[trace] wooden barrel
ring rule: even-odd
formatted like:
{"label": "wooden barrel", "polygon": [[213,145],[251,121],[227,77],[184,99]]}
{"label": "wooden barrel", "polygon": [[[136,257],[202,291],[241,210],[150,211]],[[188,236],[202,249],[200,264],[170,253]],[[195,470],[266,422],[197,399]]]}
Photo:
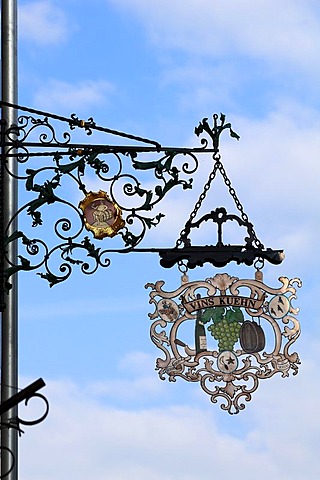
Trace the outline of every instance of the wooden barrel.
{"label": "wooden barrel", "polygon": [[264,349],[265,345],[265,335],[261,326],[256,323],[252,321],[247,320],[241,325],[240,334],[240,343],[243,350],[247,353],[256,353]]}

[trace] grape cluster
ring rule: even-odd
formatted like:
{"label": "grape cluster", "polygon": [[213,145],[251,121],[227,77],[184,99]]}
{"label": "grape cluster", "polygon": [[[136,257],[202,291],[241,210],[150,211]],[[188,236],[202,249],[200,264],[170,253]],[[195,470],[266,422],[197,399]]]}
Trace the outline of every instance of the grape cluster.
{"label": "grape cluster", "polygon": [[212,335],[218,342],[218,347],[220,352],[226,350],[232,351],[236,342],[238,341],[241,325],[236,321],[229,321],[224,317],[220,322],[212,324],[208,328]]}

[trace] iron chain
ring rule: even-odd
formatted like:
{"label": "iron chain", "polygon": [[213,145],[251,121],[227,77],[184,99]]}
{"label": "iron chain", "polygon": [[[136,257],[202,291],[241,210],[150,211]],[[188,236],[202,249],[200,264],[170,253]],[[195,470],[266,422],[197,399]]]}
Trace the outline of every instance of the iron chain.
{"label": "iron chain", "polygon": [[[244,209],[237,195],[235,190],[232,186],[231,182],[227,175],[226,171],[223,166],[220,160],[221,156],[217,154],[213,156],[215,162],[213,169],[209,176],[208,180],[204,186],[203,190],[199,197],[197,202],[180,234],[179,238],[176,243],[176,248],[180,246],[182,243],[186,244],[186,239],[184,238],[186,234],[186,228],[193,220],[196,216],[203,202],[206,197],[207,193],[211,186],[212,182],[215,178],[218,170],[219,170],[223,178],[224,182],[228,188],[230,194],[234,201],[237,208],[241,215],[242,220],[247,223],[249,222],[248,216],[244,211]],[[258,238],[252,225],[252,231],[255,243],[257,248],[264,249],[264,246]]]}
{"label": "iron chain", "polygon": [[[241,214],[241,217],[244,222],[249,222],[249,220],[248,216],[244,211],[244,209],[237,195],[235,190],[232,186],[230,179],[229,179],[225,170],[221,162],[219,160],[219,169],[222,176],[226,185],[228,188],[229,192],[233,199],[238,210]],[[264,249],[264,245],[262,243],[258,238],[252,224],[252,232],[256,246],[260,249]]]}
{"label": "iron chain", "polygon": [[176,244],[176,248],[179,246],[184,242],[183,237],[184,237],[186,233],[186,229],[187,225],[189,225],[195,217],[202,204],[202,203],[206,197],[207,193],[210,188],[212,182],[216,176],[217,171],[219,168],[220,159],[220,155],[218,155],[218,159],[217,157],[212,171],[209,176],[208,180],[205,185],[202,192],[199,197],[198,200],[195,205],[193,210],[190,214],[189,218],[186,223],[185,226],[180,233],[179,239],[177,240]]}

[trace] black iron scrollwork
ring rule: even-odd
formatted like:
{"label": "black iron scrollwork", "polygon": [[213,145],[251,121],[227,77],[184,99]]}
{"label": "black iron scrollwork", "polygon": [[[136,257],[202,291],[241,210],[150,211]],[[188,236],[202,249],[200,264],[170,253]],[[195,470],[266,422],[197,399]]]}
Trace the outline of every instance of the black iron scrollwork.
{"label": "black iron scrollwork", "polygon": [[[52,286],[67,279],[76,265],[86,274],[92,274],[100,267],[110,266],[109,253],[114,252],[125,253],[134,250],[140,243],[148,230],[158,225],[164,215],[160,212],[150,215],[170,190],[176,186],[181,186],[184,190],[192,188],[192,178],[186,179],[198,169],[198,159],[192,149],[163,149],[158,142],[141,137],[98,126],[91,117],[88,121],[81,120],[74,114],[67,118],[41,111],[12,105],[25,113],[19,116],[16,125],[2,125],[2,135],[3,167],[7,174],[16,177],[31,197],[14,215],[10,223],[24,215],[31,219],[30,226],[40,232],[37,236],[31,231],[18,231],[10,236],[6,235],[7,227],[4,237],[4,252],[10,242],[19,242],[21,253],[16,264],[10,263],[4,274],[6,292],[10,290],[10,276],[19,271],[42,270],[38,274]],[[99,188],[106,191],[111,201],[118,205],[124,217],[124,226],[118,231],[116,248],[102,248],[97,246],[86,231],[83,213],[79,208],[79,190],[84,196],[89,193],[88,182],[99,184]],[[98,134],[107,134],[136,141],[137,145],[88,144],[81,142],[72,143],[71,133],[60,128],[65,124],[70,130],[83,129],[87,135]],[[52,227],[52,214],[49,225],[45,218],[47,206],[54,204],[58,213],[64,209],[65,214],[53,222],[53,232],[57,240],[52,247],[52,240],[43,231]],[[10,156],[16,158],[20,166],[18,176],[9,171],[7,160]],[[134,174],[138,172],[146,177],[147,188]],[[46,157],[51,158],[51,163],[43,165]],[[150,188],[152,174],[156,184]],[[67,195],[73,191],[73,198]]]}
{"label": "black iron scrollwork", "polygon": [[[156,141],[98,126],[91,117],[86,121],[79,119],[74,113],[68,118],[20,106],[2,103],[25,113],[18,117],[17,125],[2,125],[2,164],[6,173],[17,178],[31,198],[19,208],[4,231],[4,253],[10,242],[19,242],[21,252],[15,265],[8,260],[8,267],[3,274],[5,292],[10,290],[10,277],[17,272],[34,270],[52,286],[66,280],[71,274],[74,267],[78,266],[84,274],[92,274],[100,267],[108,267],[110,263],[109,253],[126,253],[132,251],[157,251],[161,257],[160,265],[168,267],[187,257],[191,268],[208,261],[217,266],[222,266],[232,260],[251,264],[256,257],[266,258],[274,263],[281,262],[281,252],[266,251],[258,239],[228,178],[220,159],[219,148],[220,134],[227,129],[232,138],[240,138],[225,121],[225,115],[213,115],[213,126],[209,127],[208,118],[203,119],[195,130],[196,135],[208,134],[212,142],[211,148],[206,137],[201,139],[201,148],[181,148],[163,147]],[[197,251],[208,247],[192,247],[186,233],[202,222],[194,223],[195,217],[218,171],[220,172],[242,217],[223,216],[224,220],[234,220],[247,227],[249,238],[240,253],[223,255],[215,253],[219,248],[226,252],[228,248],[220,242],[203,256]],[[181,234],[174,249],[141,249],[139,246],[148,230],[158,225],[164,215],[160,211],[150,215],[170,190],[179,185],[184,190],[192,188],[192,178],[185,178],[195,173],[199,165],[199,154],[211,153],[214,161],[214,166],[202,193]],[[93,186],[106,192],[110,201],[120,209],[123,219],[111,247],[110,239],[105,240],[102,247],[98,246],[87,231],[83,213],[79,207],[79,193],[86,198]],[[32,228],[27,231],[16,231],[8,237],[6,233],[14,219],[24,217]],[[99,135],[99,143],[90,144],[72,140],[70,131],[80,134],[77,129],[83,130],[87,136]],[[135,141],[136,145],[114,145],[109,142],[101,143],[101,139],[104,134],[112,135],[111,139],[118,138]],[[16,158],[20,168],[17,176],[7,168],[10,156]],[[221,228],[221,214],[212,213],[208,216]],[[48,205],[55,205],[55,209],[51,209],[49,222],[46,218]],[[51,158],[51,164],[44,163],[46,157]],[[136,172],[144,178],[144,182],[136,177]],[[68,126],[69,131],[60,126]]]}
{"label": "black iron scrollwork", "polygon": [[45,420],[48,415],[49,411],[49,403],[46,397],[43,395],[39,393],[34,393],[33,395],[29,397],[25,400],[25,405],[27,406],[28,405],[30,400],[34,398],[38,398],[42,400],[44,402],[45,406],[45,410],[43,414],[37,418],[33,420],[27,420],[21,419],[19,416],[17,419],[18,425],[22,425],[31,426],[36,425],[40,423]]}
{"label": "black iron scrollwork", "polygon": [[[229,130],[230,136],[239,140],[240,136],[231,128],[231,123],[225,123],[226,116],[223,114],[217,115],[219,114],[213,114],[213,127],[211,128],[208,122],[208,118],[204,118],[195,129],[195,133],[198,137],[205,131],[210,137],[212,141],[214,152],[216,155],[219,151],[219,147],[220,135],[225,129]],[[204,146],[208,146],[208,142],[206,138],[202,138],[201,142]],[[218,120],[221,120],[219,125]]]}
{"label": "black iron scrollwork", "polygon": [[[220,135],[226,129],[230,131],[230,136],[239,140],[239,135],[232,130],[230,123],[225,123],[225,115],[214,114],[213,119],[213,128],[210,127],[206,117],[194,131],[199,136],[204,132],[211,138],[213,146],[213,154],[214,166],[204,187],[176,243],[175,248],[159,250],[161,265],[166,268],[170,268],[174,265],[183,262],[186,268],[193,268],[209,263],[217,267],[222,267],[233,261],[251,266],[258,257],[261,261],[265,259],[274,264],[280,264],[284,258],[283,250],[266,249],[257,236],[253,225],[250,221],[234,189],[222,163],[219,148]],[[224,207],[217,208],[202,216],[199,220],[195,221],[196,216],[218,172],[220,173],[240,215],[228,214]],[[194,228],[199,228],[202,223],[210,220],[217,225],[217,240],[216,245],[192,246],[189,235]],[[248,236],[244,238],[244,245],[224,245],[222,235],[222,225],[228,221],[235,221],[241,226],[246,228]],[[201,142],[205,147],[209,146],[207,138],[202,138]]]}
{"label": "black iron scrollwork", "polygon": [[[40,378],[25,388],[13,395],[2,403],[0,406],[0,428],[3,429],[7,428],[8,429],[12,428],[18,431],[20,437],[24,432],[19,425],[32,426],[41,423],[47,416],[49,412],[49,403],[45,396],[36,391],[45,386],[45,382]],[[44,413],[37,418],[32,420],[23,420],[18,415],[8,418],[11,409],[15,407],[24,400],[25,405],[27,406],[32,398],[39,398],[44,402],[45,406]],[[7,467],[7,471],[0,476],[1,479],[7,477],[14,468],[16,461],[15,456],[11,449],[3,445],[0,448],[0,453],[1,459]]]}

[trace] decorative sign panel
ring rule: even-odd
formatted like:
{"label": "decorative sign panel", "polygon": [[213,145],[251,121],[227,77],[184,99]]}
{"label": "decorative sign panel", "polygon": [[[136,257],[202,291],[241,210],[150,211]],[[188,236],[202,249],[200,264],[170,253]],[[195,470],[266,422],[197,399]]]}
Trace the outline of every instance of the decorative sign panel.
{"label": "decorative sign panel", "polygon": [[182,276],[182,284],[175,291],[164,291],[164,281],[146,284],[146,288],[151,288],[149,303],[153,304],[156,310],[148,315],[152,321],[151,330],[151,339],[164,355],[156,360],[156,366],[161,380],[176,381],[177,376],[191,382],[198,382],[214,403],[220,400],[221,408],[232,414],[237,413],[245,408],[243,401],[250,401],[252,393],[258,388],[260,380],[270,378],[277,373],[284,377],[297,374],[300,361],[297,353],[291,351],[291,347],[300,335],[300,325],[296,317],[299,310],[293,304],[296,297],[296,287],[301,287],[301,282],[298,278],[290,279],[283,277],[278,278],[281,284],[280,288],[272,288],[263,283],[262,279],[240,279],[224,273],[202,281],[189,281],[187,275]]}
{"label": "decorative sign panel", "polygon": [[114,237],[125,224],[121,216],[121,210],[115,202],[112,202],[106,192],[101,190],[98,192],[90,192],[86,195],[85,199],[80,202],[79,205],[83,212],[85,225],[86,229],[92,231],[95,238],[102,239],[105,237]]}

